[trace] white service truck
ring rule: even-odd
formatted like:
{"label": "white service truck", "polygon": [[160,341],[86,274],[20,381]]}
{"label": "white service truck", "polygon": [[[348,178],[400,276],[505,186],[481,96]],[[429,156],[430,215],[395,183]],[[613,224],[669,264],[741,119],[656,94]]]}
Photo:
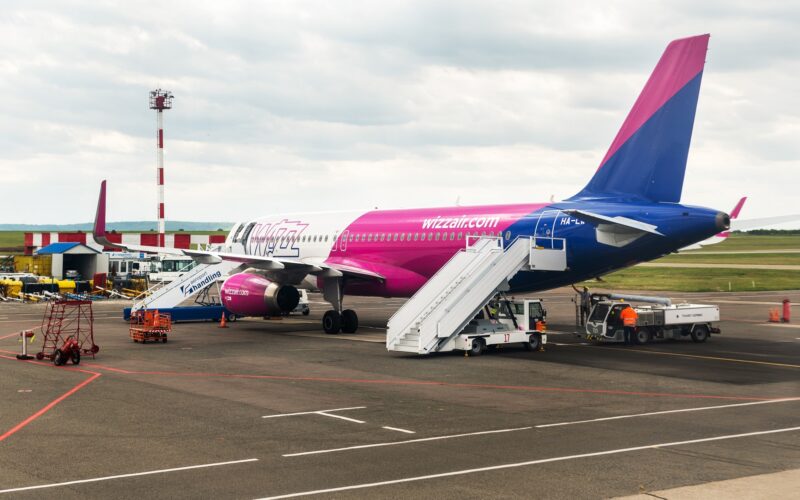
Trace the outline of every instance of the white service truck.
{"label": "white service truck", "polygon": [[597,302],[592,309],[586,324],[585,339],[603,342],[625,342],[624,328],[620,312],[630,306],[637,312],[638,317],[632,342],[636,344],[646,344],[652,340],[669,339],[677,340],[690,338],[695,342],[705,342],[712,333],[717,334],[721,333],[720,329],[712,325],[720,320],[719,307],[714,305],[692,304],[673,304],[632,305],[628,302],[607,300]]}
{"label": "white service truck", "polygon": [[546,312],[540,299],[527,299],[509,300],[501,298],[486,306],[469,323],[462,332],[450,339],[443,345],[438,348],[438,352],[446,352],[456,350],[464,351],[471,355],[476,356],[481,354],[488,348],[495,348],[500,345],[518,343],[523,345],[527,350],[536,351],[540,350],[547,340],[546,332]]}

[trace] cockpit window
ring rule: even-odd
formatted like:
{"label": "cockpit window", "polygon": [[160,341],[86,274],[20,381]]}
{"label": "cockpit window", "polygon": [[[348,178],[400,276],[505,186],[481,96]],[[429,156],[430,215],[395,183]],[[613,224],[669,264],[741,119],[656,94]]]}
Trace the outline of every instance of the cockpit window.
{"label": "cockpit window", "polygon": [[252,222],[248,224],[247,225],[244,231],[242,232],[240,240],[242,243],[246,243],[250,233],[255,225],[256,223],[257,222]]}
{"label": "cockpit window", "polygon": [[232,241],[233,242],[235,243],[239,241],[238,238],[242,230],[245,226],[245,224],[243,223],[239,223],[235,231]]}

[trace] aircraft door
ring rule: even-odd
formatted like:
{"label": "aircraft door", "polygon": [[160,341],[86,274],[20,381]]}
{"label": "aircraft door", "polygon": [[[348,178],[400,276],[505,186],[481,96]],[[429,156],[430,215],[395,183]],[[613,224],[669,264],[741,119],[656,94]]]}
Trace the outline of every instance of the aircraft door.
{"label": "aircraft door", "polygon": [[560,242],[556,244],[553,239],[555,236],[557,218],[561,212],[560,210],[546,210],[541,213],[536,224],[534,232],[535,242],[537,246],[550,249],[556,248],[560,248]]}
{"label": "aircraft door", "polygon": [[349,230],[345,230],[341,235],[339,243],[339,250],[343,252],[347,250],[347,244],[349,236]]}

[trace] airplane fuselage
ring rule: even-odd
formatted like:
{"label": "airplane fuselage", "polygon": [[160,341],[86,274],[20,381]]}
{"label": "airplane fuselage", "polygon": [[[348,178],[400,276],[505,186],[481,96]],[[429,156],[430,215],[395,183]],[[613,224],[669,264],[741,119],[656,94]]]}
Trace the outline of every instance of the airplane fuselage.
{"label": "airplane fuselage", "polygon": [[[544,290],[598,276],[640,262],[651,260],[717,233],[723,225],[716,210],[671,203],[631,202],[595,202],[582,200],[577,202],[514,204],[481,206],[275,215],[237,224],[229,234],[227,244],[234,253],[295,260],[309,264],[336,264],[364,270],[382,276],[383,280],[348,280],[343,287],[346,294],[397,297],[410,297],[457,252],[467,246],[467,239],[487,235],[498,237],[507,245],[519,237],[535,237],[538,245],[545,246],[561,239],[566,242],[568,271],[559,272],[521,272],[511,282],[513,292]],[[611,217],[623,217],[654,225],[662,235],[647,234],[625,244],[616,246],[598,241],[598,227],[564,212],[571,209],[585,210]]]}

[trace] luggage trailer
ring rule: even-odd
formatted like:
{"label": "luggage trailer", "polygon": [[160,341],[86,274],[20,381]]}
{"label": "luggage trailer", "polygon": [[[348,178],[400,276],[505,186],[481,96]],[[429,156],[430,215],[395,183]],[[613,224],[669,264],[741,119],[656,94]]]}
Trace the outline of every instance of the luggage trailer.
{"label": "luggage trailer", "polygon": [[665,339],[682,340],[690,338],[695,342],[705,342],[711,334],[720,334],[721,330],[713,324],[720,321],[719,307],[714,305],[692,304],[673,304],[633,305],[627,302],[604,300],[595,304],[586,323],[585,338],[589,340],[612,343],[624,343],[624,328],[620,314],[622,310],[630,305],[639,315],[633,340],[637,344],[644,344],[656,339],[661,340]]}

